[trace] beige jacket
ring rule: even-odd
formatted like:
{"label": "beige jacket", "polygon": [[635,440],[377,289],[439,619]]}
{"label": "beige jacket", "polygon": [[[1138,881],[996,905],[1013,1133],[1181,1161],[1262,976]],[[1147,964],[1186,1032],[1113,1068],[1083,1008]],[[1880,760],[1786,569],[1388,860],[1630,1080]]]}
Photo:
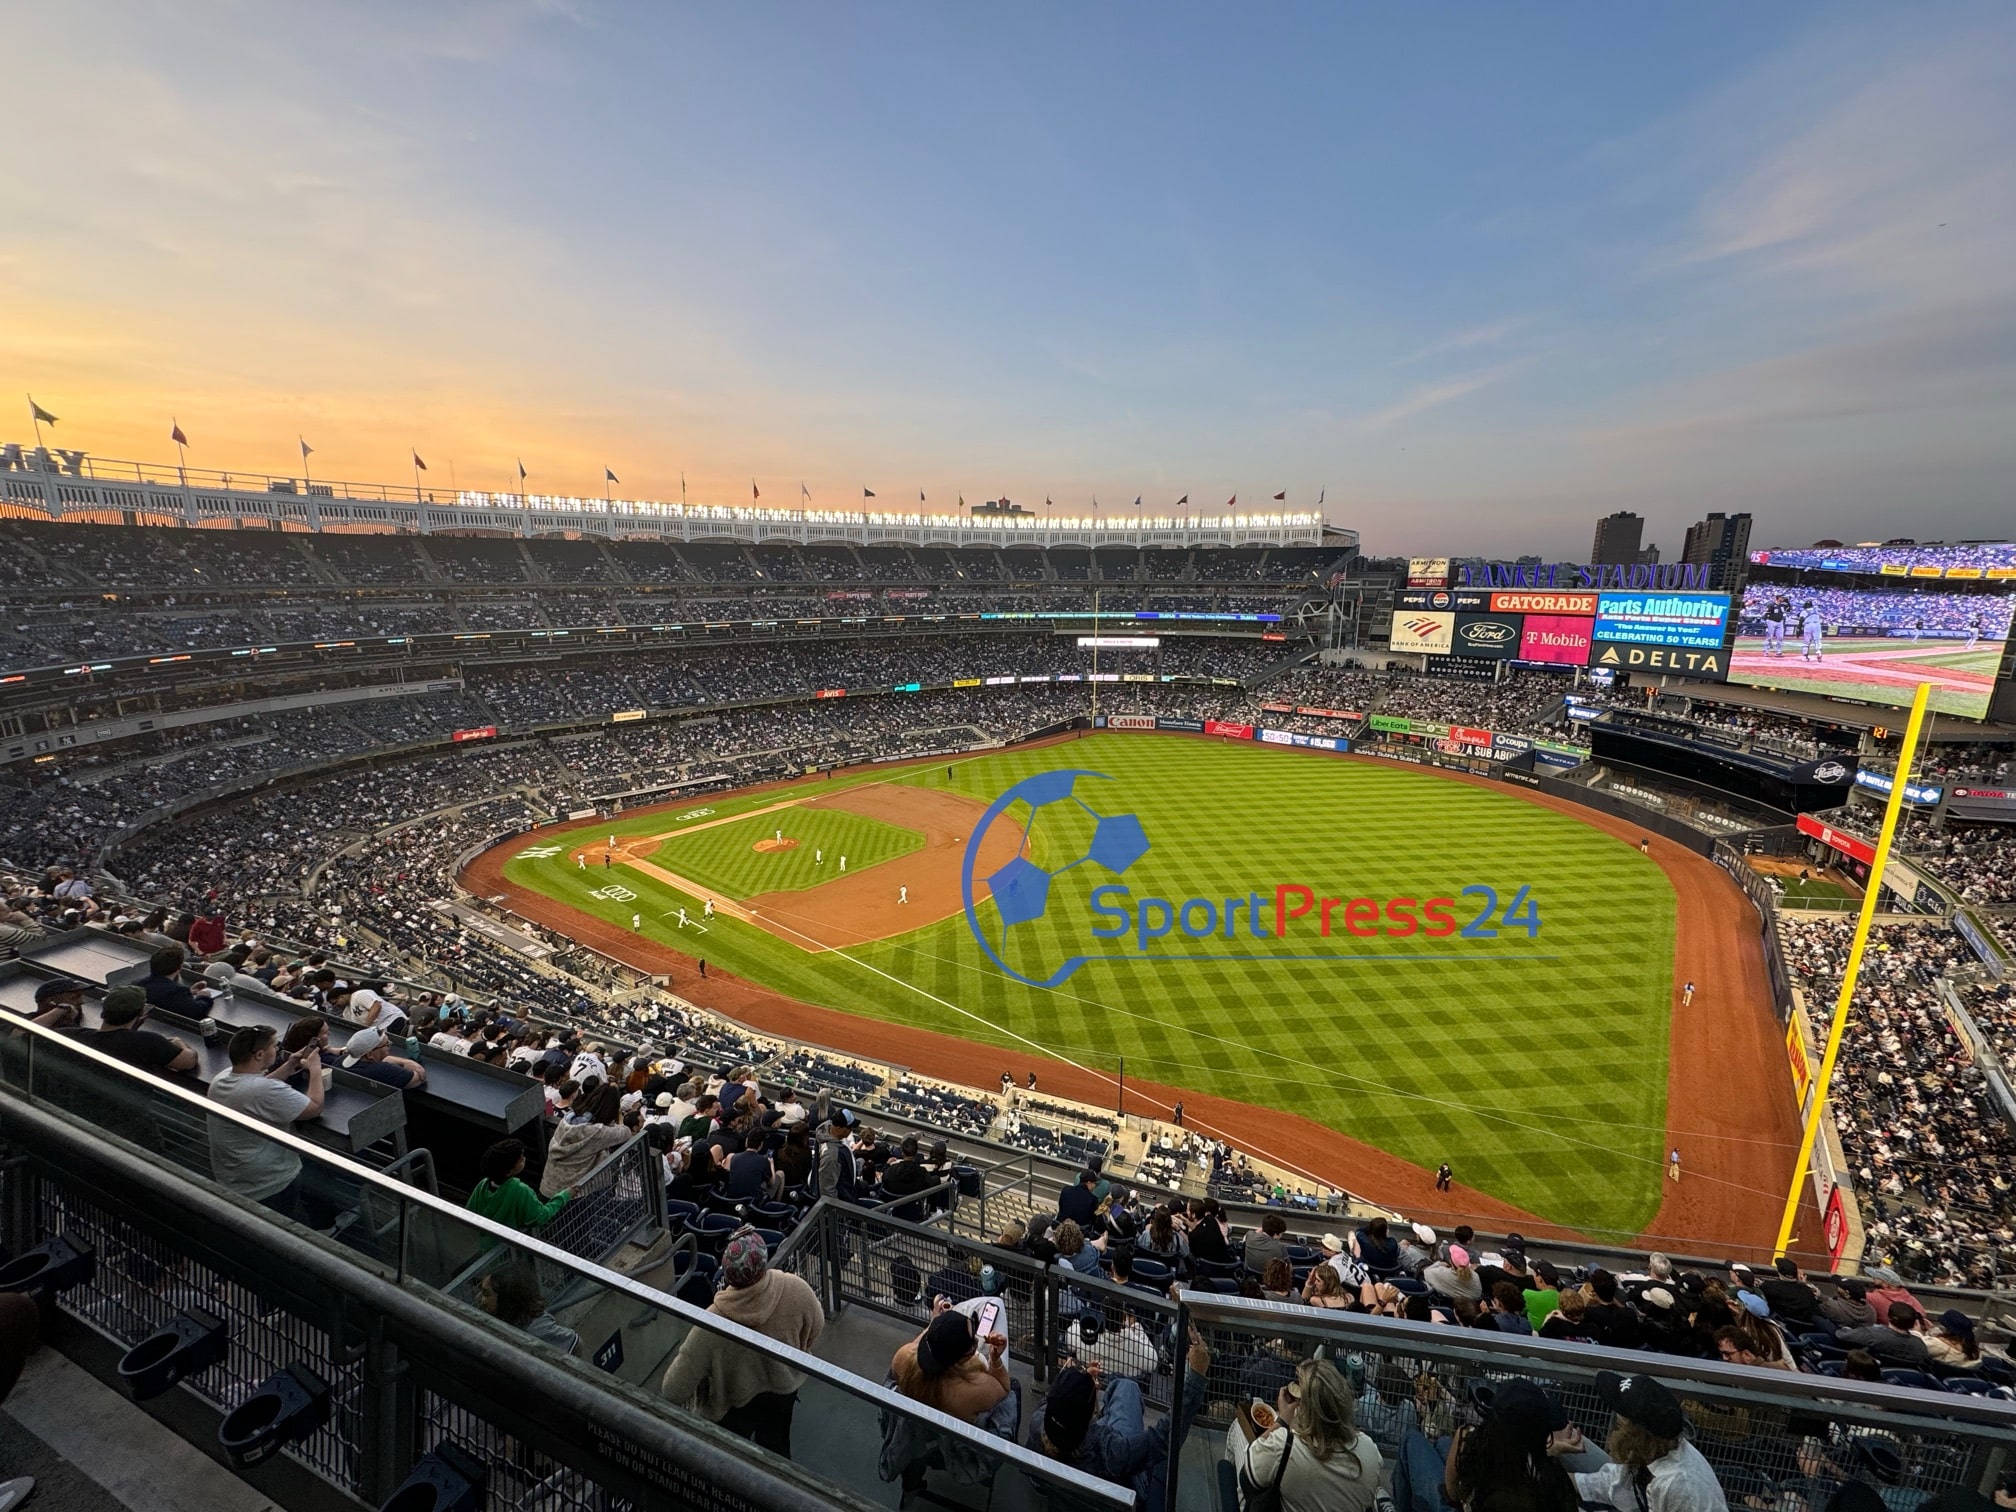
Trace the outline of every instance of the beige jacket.
{"label": "beige jacket", "polygon": [[[661,1391],[667,1399],[715,1421],[762,1393],[788,1394],[797,1390],[805,1378],[801,1373],[698,1326],[690,1331],[662,1378]],[[823,1312],[815,1292],[802,1279],[786,1272],[767,1270],[751,1287],[722,1289],[708,1310],[797,1349],[810,1351],[823,1330]]]}

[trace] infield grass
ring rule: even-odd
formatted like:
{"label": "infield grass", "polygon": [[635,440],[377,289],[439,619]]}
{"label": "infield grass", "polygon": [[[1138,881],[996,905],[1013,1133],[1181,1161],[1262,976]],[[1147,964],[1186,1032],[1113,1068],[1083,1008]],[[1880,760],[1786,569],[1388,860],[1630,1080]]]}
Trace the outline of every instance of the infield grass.
{"label": "infield grass", "polygon": [[[951,789],[987,803],[1030,774],[1067,767],[1095,769],[1113,780],[1078,779],[1077,794],[1101,814],[1136,813],[1152,848],[1120,878],[1087,864],[1059,876],[1043,916],[1003,934],[992,902],[979,905],[981,924],[1009,964],[1035,977],[1073,954],[1110,950],[1049,990],[1017,982],[989,960],[959,911],[906,935],[846,951],[810,955],[759,929],[717,916],[704,938],[663,916],[695,901],[628,868],[577,870],[572,852],[607,835],[609,823],[548,833],[505,865],[509,879],[628,928],[635,911],[653,936],[805,1002],[1063,1057],[1110,1073],[1124,1054],[1128,1074],[1304,1115],[1427,1168],[1448,1159],[1462,1180],[1543,1217],[1590,1231],[1640,1232],[1660,1203],[1674,943],[1674,895],[1655,863],[1589,825],[1506,794],[1405,767],[1169,736],[1102,733],[1054,746],[998,753],[898,774],[874,773],[618,820],[618,834],[649,834],[866,780]],[[1499,917],[1522,885],[1538,909],[1539,934],[1500,925],[1498,938],[1347,936],[1340,904],[1328,940],[1316,933],[1316,910],[1273,939],[1275,888],[1303,884],[1318,897],[1455,898],[1459,923],[1479,913],[1473,883],[1498,891]],[[1137,897],[1211,900],[1217,921],[1208,935],[1092,941],[1089,889],[1118,882]],[[809,848],[759,855],[748,844],[779,822],[766,817],[668,842],[653,859],[687,868],[709,835],[720,836],[722,878],[734,870],[750,893],[791,885]],[[1032,856],[1054,868],[1083,853],[1096,821],[1073,805],[1051,805],[1030,830]],[[1233,939],[1222,934],[1226,899],[1242,899]],[[1001,1068],[982,1062],[970,1080],[990,1085]],[[1030,811],[1017,804],[996,823],[1023,823]],[[1251,896],[1271,937],[1253,935]],[[634,898],[592,897],[613,882]],[[1263,1152],[1299,1164],[1298,1150]]]}
{"label": "infield grass", "polygon": [[[812,887],[838,874],[841,858],[855,871],[921,848],[925,838],[916,832],[861,815],[800,805],[776,813],[756,815],[672,836],[647,858],[668,870],[742,900],[770,891],[790,891]],[[758,842],[775,839],[779,832],[796,843],[784,849],[757,850]]]}

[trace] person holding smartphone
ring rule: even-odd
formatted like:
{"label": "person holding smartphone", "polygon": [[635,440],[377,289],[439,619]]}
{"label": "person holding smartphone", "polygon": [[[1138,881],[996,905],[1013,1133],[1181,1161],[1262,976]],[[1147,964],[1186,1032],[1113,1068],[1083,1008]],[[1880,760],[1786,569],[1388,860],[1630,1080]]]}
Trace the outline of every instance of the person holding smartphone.
{"label": "person holding smartphone", "polygon": [[[231,1069],[214,1077],[207,1092],[211,1100],[281,1130],[321,1116],[325,1087],[319,1059],[311,1045],[281,1057],[276,1030],[263,1025],[237,1030],[226,1045]],[[214,1177],[222,1185],[283,1214],[320,1226],[306,1209],[317,1204],[304,1183],[301,1157],[277,1142],[234,1122],[213,1118],[209,1132]],[[303,1091],[286,1085],[305,1063],[314,1069]]]}
{"label": "person holding smartphone", "polygon": [[942,1296],[933,1300],[931,1320],[924,1331],[896,1351],[889,1368],[897,1390],[903,1395],[973,1424],[989,1416],[1011,1394],[1012,1382],[1005,1360],[1008,1338],[999,1331],[980,1337],[972,1321]]}

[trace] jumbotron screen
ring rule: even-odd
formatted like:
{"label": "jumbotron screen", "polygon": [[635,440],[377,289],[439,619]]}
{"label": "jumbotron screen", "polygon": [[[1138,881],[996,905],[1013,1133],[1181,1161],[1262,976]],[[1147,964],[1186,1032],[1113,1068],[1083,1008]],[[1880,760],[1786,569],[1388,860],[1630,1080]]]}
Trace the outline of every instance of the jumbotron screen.
{"label": "jumbotron screen", "polygon": [[1984,719],[2011,622],[2011,597],[1997,594],[1846,588],[1754,582],[1744,588],[1728,682],[1816,693],[1871,703],[1909,706],[1921,681],[1933,683],[1932,710],[1972,719]]}

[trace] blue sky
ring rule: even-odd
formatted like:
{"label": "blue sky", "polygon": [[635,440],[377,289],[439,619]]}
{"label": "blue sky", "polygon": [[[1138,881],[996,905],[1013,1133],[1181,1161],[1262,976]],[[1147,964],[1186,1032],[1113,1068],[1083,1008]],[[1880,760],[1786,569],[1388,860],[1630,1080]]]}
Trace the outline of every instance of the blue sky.
{"label": "blue sky", "polygon": [[2016,13],[1997,5],[1371,8],[778,6],[79,4],[23,16],[19,50],[63,63],[18,83],[17,118],[44,120],[0,249],[11,299],[0,368],[64,418],[63,439],[105,455],[163,457],[172,413],[205,466],[288,469],[300,433],[332,476],[402,478],[409,444],[467,486],[501,487],[522,454],[538,488],[598,493],[605,462],[636,495],[738,498],[757,477],[769,502],[908,497],[1169,503],[1317,499],[1376,550],[1581,553],[1598,513],[1635,507],[1667,550],[1706,508],[1754,510],[1760,545],[1833,537],[2008,535],[2016,459]]}

